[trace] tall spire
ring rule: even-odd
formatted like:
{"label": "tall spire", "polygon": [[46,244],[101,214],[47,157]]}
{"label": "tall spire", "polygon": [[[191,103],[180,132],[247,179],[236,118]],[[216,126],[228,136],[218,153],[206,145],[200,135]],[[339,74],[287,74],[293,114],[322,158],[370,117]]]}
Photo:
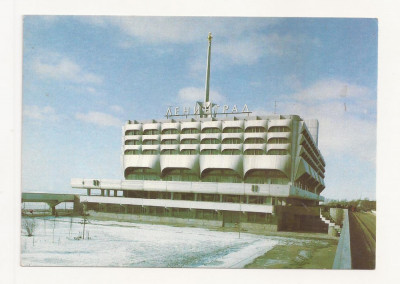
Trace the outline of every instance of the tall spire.
{"label": "tall spire", "polygon": [[205,103],[208,103],[209,101],[209,89],[210,73],[210,69],[211,51],[211,44],[212,36],[211,32],[209,32],[208,37],[208,46],[207,63],[206,78],[205,95]]}

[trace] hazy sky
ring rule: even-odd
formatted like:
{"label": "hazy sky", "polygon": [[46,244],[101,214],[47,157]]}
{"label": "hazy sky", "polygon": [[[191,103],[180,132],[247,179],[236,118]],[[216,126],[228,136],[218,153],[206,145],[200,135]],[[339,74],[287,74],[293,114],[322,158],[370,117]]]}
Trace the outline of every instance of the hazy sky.
{"label": "hazy sky", "polygon": [[211,68],[210,99],[216,103],[242,106],[245,102],[254,114],[272,114],[277,100],[277,114],[297,114],[306,119],[315,117],[320,121],[319,147],[326,161],[326,188],[322,193],[324,197],[339,199],[368,198],[375,199],[377,52],[377,21],[372,19],[282,18],[226,18],[130,17],[26,16],[24,20],[22,176],[22,191],[79,192],[69,186],[70,178],[123,178],[121,160],[122,126],[126,120],[163,119],[168,106],[193,106],[195,101],[204,98],[204,91],[208,32],[213,32]]}

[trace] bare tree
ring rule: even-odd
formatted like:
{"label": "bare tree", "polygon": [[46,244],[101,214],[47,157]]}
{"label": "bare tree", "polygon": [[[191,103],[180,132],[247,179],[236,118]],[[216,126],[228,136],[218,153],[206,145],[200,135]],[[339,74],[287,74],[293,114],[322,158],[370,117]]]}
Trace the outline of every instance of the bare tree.
{"label": "bare tree", "polygon": [[25,229],[25,230],[29,237],[33,236],[34,232],[36,228],[36,220],[33,218],[24,218],[22,221],[22,228]]}

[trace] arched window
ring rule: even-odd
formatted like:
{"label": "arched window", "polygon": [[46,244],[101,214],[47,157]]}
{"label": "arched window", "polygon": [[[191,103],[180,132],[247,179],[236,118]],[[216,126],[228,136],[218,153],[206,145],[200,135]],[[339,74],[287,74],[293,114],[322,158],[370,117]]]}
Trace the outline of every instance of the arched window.
{"label": "arched window", "polygon": [[160,132],[156,129],[148,129],[143,131],[143,135],[158,135],[159,133]]}
{"label": "arched window", "polygon": [[202,133],[219,133],[222,131],[218,128],[214,127],[209,127],[211,128],[204,128],[202,131]]}
{"label": "arched window", "polygon": [[263,127],[258,126],[256,127],[250,127],[246,128],[245,132],[248,133],[259,133],[266,132],[266,129]]}
{"label": "arched window", "polygon": [[206,169],[202,174],[201,180],[204,182],[221,182],[234,183],[238,183],[242,182],[242,178],[241,177],[238,173],[231,169]]}
{"label": "arched window", "polygon": [[243,129],[239,127],[227,127],[223,129],[223,133],[239,133],[243,132]]}
{"label": "arched window", "polygon": [[158,151],[156,150],[150,150],[146,149],[148,150],[143,150],[142,153],[144,155],[157,155],[158,153]]}
{"label": "arched window", "polygon": [[289,180],[283,172],[276,170],[250,170],[250,171],[246,173],[245,179],[244,181],[245,183],[264,184],[288,184]]}
{"label": "arched window", "polygon": [[181,142],[181,144],[199,144],[199,141],[196,139],[182,139]]}
{"label": "arched window", "polygon": [[176,129],[164,129],[162,132],[162,134],[179,134],[179,131]]}
{"label": "arched window", "polygon": [[140,145],[140,141],[138,140],[126,140],[125,143],[125,145]]}
{"label": "arched window", "polygon": [[199,153],[202,155],[218,155],[219,153],[219,151],[214,149],[204,149]]}
{"label": "arched window", "polygon": [[178,144],[178,140],[174,139],[165,139],[161,141],[161,144],[165,144],[167,145],[174,144]]}
{"label": "arched window", "polygon": [[222,142],[222,144],[241,144],[242,142],[240,138],[225,138]]}
{"label": "arched window", "polygon": [[163,171],[163,173],[162,180],[169,181],[197,181],[199,180],[198,175],[192,172],[188,169],[174,168],[176,169],[168,169]]}
{"label": "arched window", "polygon": [[268,132],[290,132],[290,129],[286,126],[273,126],[269,128]]}
{"label": "arched window", "polygon": [[142,144],[145,145],[157,145],[158,143],[158,141],[153,139],[145,139],[147,140],[143,140]]}
{"label": "arched window", "polygon": [[176,155],[178,154],[178,150],[172,149],[165,149],[161,151],[161,155]]}
{"label": "arched window", "polygon": [[244,151],[244,155],[263,155],[265,154],[264,150],[260,149],[248,149]]}
{"label": "arched window", "polygon": [[124,175],[126,180],[160,180],[160,178],[156,171],[152,170],[154,169],[146,168],[134,168],[130,167],[126,169]]}
{"label": "arched window", "polygon": [[138,155],[139,154],[139,150],[125,150],[124,154],[127,155]]}
{"label": "arched window", "polygon": [[264,144],[265,142],[266,141],[262,138],[247,138],[244,143],[247,144]]}
{"label": "arched window", "polygon": [[140,131],[138,130],[127,130],[125,133],[125,135],[140,135]]}
{"label": "arched window", "polygon": [[180,154],[183,155],[196,155],[197,153],[198,152],[194,149],[185,149],[181,150]]}
{"label": "arched window", "polygon": [[184,128],[186,129],[182,129],[181,134],[195,134],[199,133],[199,130],[196,128]]}
{"label": "arched window", "polygon": [[241,153],[241,151],[237,149],[225,149],[222,151],[222,155],[240,155]]}
{"label": "arched window", "polygon": [[268,143],[271,144],[285,144],[289,143],[289,140],[286,138],[272,138],[268,140]]}
{"label": "arched window", "polygon": [[201,144],[220,144],[220,140],[215,138],[206,138],[201,140]]}

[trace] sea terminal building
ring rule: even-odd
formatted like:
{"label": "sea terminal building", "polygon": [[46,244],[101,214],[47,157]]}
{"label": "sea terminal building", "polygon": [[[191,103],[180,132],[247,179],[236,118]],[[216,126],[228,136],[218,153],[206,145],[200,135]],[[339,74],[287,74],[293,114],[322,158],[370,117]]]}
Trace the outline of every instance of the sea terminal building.
{"label": "sea terminal building", "polygon": [[305,121],[296,115],[251,116],[246,103],[242,109],[234,105],[228,114],[229,106],[224,105],[220,108],[209,100],[211,41],[211,32],[208,36],[208,47],[205,94],[205,102],[198,102],[191,113],[188,107],[181,109],[183,114],[179,114],[179,107],[168,108],[165,120],[137,121],[128,121],[123,127],[123,180],[93,179],[71,179],[71,187],[87,189],[87,195],[80,196],[80,200],[85,206],[89,213],[94,215],[111,216],[117,214],[119,218],[127,220],[166,223],[176,223],[199,226],[238,226],[243,229],[280,230],[313,230],[328,229],[326,224],[320,221],[318,203],[324,199],[320,195],[325,187],[324,182],[325,162],[318,148],[318,120]]}
{"label": "sea terminal building", "polygon": [[240,224],[242,228],[256,226],[270,230],[320,230],[318,202],[324,200],[320,195],[324,187],[325,162],[318,148],[318,121],[312,120],[306,122],[296,115],[272,115],[270,116],[237,116],[221,118],[214,117],[141,121],[128,121],[123,127],[123,158],[124,180],[90,179],[71,179],[71,185],[75,188],[87,188],[87,195],[80,197],[81,202],[86,204],[87,209],[96,212],[123,213],[136,216],[132,218],[155,221],[159,217],[161,221],[193,224],[200,223],[205,225],[228,226]]}

